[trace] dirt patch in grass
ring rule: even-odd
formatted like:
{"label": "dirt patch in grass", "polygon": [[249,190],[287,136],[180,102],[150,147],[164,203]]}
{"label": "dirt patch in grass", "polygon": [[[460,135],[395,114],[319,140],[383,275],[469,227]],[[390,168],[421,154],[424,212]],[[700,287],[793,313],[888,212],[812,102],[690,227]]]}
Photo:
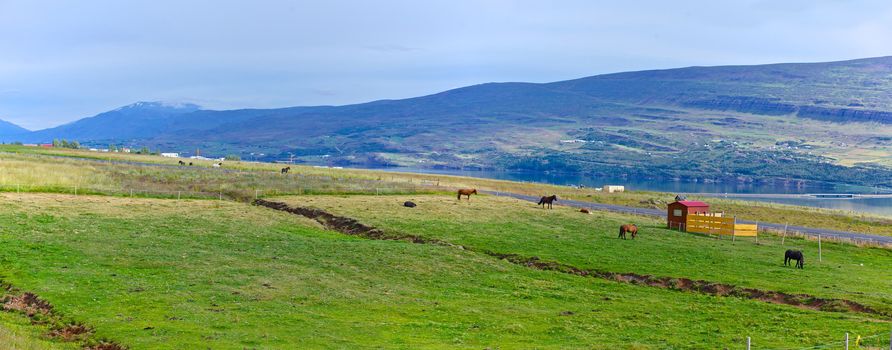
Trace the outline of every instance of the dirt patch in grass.
{"label": "dirt patch in grass", "polygon": [[84,349],[87,350],[127,350],[128,348],[113,342],[101,342],[95,345],[85,346]]}
{"label": "dirt patch in grass", "polygon": [[70,324],[61,328],[52,330],[49,334],[50,336],[62,339],[62,340],[70,342],[72,341],[83,340],[89,337],[90,334],[92,334],[92,330],[90,327],[80,324]]}
{"label": "dirt patch in grass", "polygon": [[792,294],[774,291],[769,291],[701,280],[695,280],[684,278],[664,277],[638,274],[634,273],[617,273],[582,269],[557,262],[541,260],[537,257],[525,257],[514,254],[506,254],[491,252],[483,252],[491,256],[517,264],[541,270],[554,271],[588,277],[595,277],[627,283],[690,292],[726,297],[736,297],[761,301],[778,304],[789,305],[807,309],[832,312],[855,312],[887,316],[892,316],[856,302],[843,299],[821,298],[806,294]]}
{"label": "dirt patch in grass", "polygon": [[[478,251],[487,255],[515,264],[546,271],[552,271],[586,277],[600,278],[625,283],[725,297],[735,297],[798,307],[813,310],[835,312],[857,312],[892,317],[892,316],[851,300],[820,298],[806,294],[792,294],[774,291],[769,291],[701,280],[682,278],[601,271],[580,268],[558,262],[542,260],[536,256],[526,257],[515,254],[486,251]],[[316,220],[326,228],[345,234],[379,240],[402,240],[422,244],[432,244],[457,247],[474,251],[474,249],[452,244],[448,242],[405,234],[388,234],[381,230],[364,224],[352,218],[337,216],[320,209],[290,206],[285,203],[269,201],[260,199],[253,202],[256,205],[287,212]]]}
{"label": "dirt patch in grass", "polygon": [[67,342],[82,342],[84,349],[111,350],[126,350],[125,346],[109,341],[97,341],[91,338],[94,333],[92,327],[79,323],[66,321],[64,317],[56,312],[49,302],[30,292],[22,292],[10,284],[0,281],[0,289],[3,293],[0,302],[3,311],[20,313],[28,317],[33,324],[48,325],[50,329],[48,336],[52,338]]}
{"label": "dirt patch in grass", "polygon": [[327,229],[353,236],[357,236],[370,239],[383,240],[402,240],[422,244],[431,244],[462,247],[444,241],[426,238],[420,236],[404,234],[398,235],[388,234],[381,230],[361,223],[354,219],[346,217],[337,216],[320,209],[301,207],[292,207],[285,203],[270,201],[259,199],[252,202],[256,205],[303,216],[317,221]]}
{"label": "dirt patch in grass", "polygon": [[7,296],[3,302],[3,309],[7,311],[18,311],[27,315],[28,317],[33,318],[43,315],[51,315],[53,307],[47,302],[41,299],[34,294],[29,292],[26,292],[17,296]]}

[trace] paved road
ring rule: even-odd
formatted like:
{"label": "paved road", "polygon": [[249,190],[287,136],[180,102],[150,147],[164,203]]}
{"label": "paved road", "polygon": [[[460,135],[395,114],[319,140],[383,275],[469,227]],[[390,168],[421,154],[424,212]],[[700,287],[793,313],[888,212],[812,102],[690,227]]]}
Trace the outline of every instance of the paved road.
{"label": "paved road", "polygon": [[[873,242],[888,245],[892,245],[892,237],[826,229],[797,226],[787,226],[788,232],[798,232],[806,235],[827,237],[850,240],[858,242]],[[644,215],[665,218],[666,212],[660,209],[638,208],[625,206],[595,203],[572,200],[559,200],[559,204],[573,207],[616,212],[622,213]],[[539,197],[506,192],[502,192],[484,191],[485,193],[500,196],[505,196],[532,202],[539,202]],[[738,223],[749,224],[757,224],[762,228],[768,228],[773,230],[782,231],[784,228],[784,224],[759,222],[747,220],[738,220]]]}

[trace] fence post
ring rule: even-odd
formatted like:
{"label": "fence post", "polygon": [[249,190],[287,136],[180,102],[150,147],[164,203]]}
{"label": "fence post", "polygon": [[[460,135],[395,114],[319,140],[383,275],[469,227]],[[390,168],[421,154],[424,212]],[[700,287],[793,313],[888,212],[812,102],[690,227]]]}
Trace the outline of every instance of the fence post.
{"label": "fence post", "polygon": [[133,189],[130,189],[130,196],[132,199],[133,195]]}
{"label": "fence post", "polygon": [[177,191],[177,200],[180,200],[181,198],[181,191]]}
{"label": "fence post", "polygon": [[751,338],[748,336],[746,340],[746,350],[750,350],[751,348]]}
{"label": "fence post", "polygon": [[255,196],[254,198],[255,200],[259,198],[259,190],[257,189],[255,189]]}
{"label": "fence post", "polygon": [[735,241],[736,235],[736,217],[735,215],[733,219],[732,230],[732,242]]}
{"label": "fence post", "polygon": [[849,350],[849,332],[845,333],[845,350]]}
{"label": "fence post", "polygon": [[786,222],[785,224],[782,239],[782,246],[783,244],[784,246],[785,238],[787,231],[788,224]]}

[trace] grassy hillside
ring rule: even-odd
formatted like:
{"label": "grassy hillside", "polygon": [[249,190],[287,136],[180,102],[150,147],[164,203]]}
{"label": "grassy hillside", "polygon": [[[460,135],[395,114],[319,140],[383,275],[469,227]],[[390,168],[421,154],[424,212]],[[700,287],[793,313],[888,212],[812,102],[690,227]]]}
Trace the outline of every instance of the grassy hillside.
{"label": "grassy hillside", "polygon": [[[77,185],[81,193],[107,194],[129,196],[131,188],[137,197],[143,196],[173,198],[177,197],[218,198],[221,193],[227,198],[250,200],[256,195],[262,196],[311,193],[336,193],[381,194],[450,191],[455,188],[478,188],[484,190],[520,193],[533,196],[556,194],[561,198],[646,208],[662,208],[674,198],[675,194],[639,191],[609,194],[590,189],[453,176],[347,169],[331,169],[302,166],[293,166],[290,175],[284,176],[278,172],[284,165],[247,162],[226,162],[223,169],[212,168],[210,161],[195,161],[195,167],[179,167],[175,158],[121,153],[99,153],[75,150],[12,146],[0,146],[0,176],[0,189],[11,191],[59,192],[73,194]],[[745,219],[884,235],[892,235],[892,218],[812,208],[772,204],[763,202],[730,200],[718,198],[697,198],[709,202],[715,211],[724,211]]]}
{"label": "grassy hillside", "polygon": [[[95,327],[95,338],[106,338],[140,349],[210,347],[222,349],[251,347],[270,348],[376,347],[399,348],[605,348],[714,348],[741,344],[746,334],[762,346],[805,346],[836,341],[844,331],[865,335],[886,332],[888,324],[867,315],[819,312],[734,298],[713,297],[533,270],[466,250],[393,241],[371,241],[320,230],[315,223],[288,214],[231,202],[158,200],[30,194],[3,196],[0,262],[4,281],[44,297],[66,318]],[[807,271],[783,270],[786,274],[806,274],[820,269],[809,264]]]}
{"label": "grassy hillside", "polygon": [[[783,247],[779,237],[763,236],[756,245],[750,239],[734,242],[667,230],[663,221],[599,212],[595,215],[583,215],[573,208],[559,207],[554,210],[544,210],[531,203],[498,197],[479,197],[469,202],[459,202],[450,196],[432,196],[418,195],[410,198],[420,205],[413,209],[402,208],[400,198],[369,196],[297,198],[285,200],[294,204],[320,207],[340,215],[358,218],[366,223],[393,233],[408,233],[503,254],[516,254],[564,263],[582,268],[621,273],[630,272],[649,275],[690,278],[797,294],[802,293],[828,298],[852,299],[885,311],[892,315],[892,281],[888,269],[892,264],[892,251],[878,248],[864,248],[843,244],[823,243],[823,261],[818,261],[817,242],[790,238]],[[785,249],[801,249],[807,255],[806,270],[798,271],[782,266]],[[633,242],[616,239],[618,226],[631,222],[639,223],[641,230],[640,239]]]}
{"label": "grassy hillside", "polygon": [[75,344],[49,340],[45,335],[49,330],[44,327],[35,327],[25,318],[20,315],[9,313],[0,312],[0,343],[5,349],[28,350],[72,350],[80,348]]}
{"label": "grassy hillside", "polygon": [[[456,202],[449,188],[466,187],[534,194],[555,192],[565,198],[649,206],[667,194],[637,192],[611,195],[582,189],[471,178],[295,166],[289,176],[278,173],[281,165],[226,161],[223,168],[212,168],[208,162],[181,168],[174,159],[150,156],[6,146],[0,156],[0,199],[0,281],[14,286],[0,297],[6,301],[30,291],[51,304],[55,317],[30,320],[19,312],[0,313],[0,341],[27,349],[67,349],[109,340],[137,349],[222,348],[531,348],[706,348],[736,347],[749,335],[757,345],[768,347],[805,347],[835,342],[846,332],[864,336],[888,332],[888,321],[881,314],[841,312],[846,306],[830,302],[820,311],[741,298],[706,295],[533,269],[483,253],[489,251],[563,263],[586,269],[708,280],[764,290],[852,300],[886,314],[892,302],[887,267],[892,261],[888,250],[824,242],[823,262],[816,261],[814,242],[791,238],[783,248],[774,237],[762,236],[758,245],[746,240],[733,242],[667,231],[654,219],[603,213],[584,215],[568,208],[538,209],[529,203],[490,196],[473,197],[472,202]],[[264,185],[276,190],[263,193],[266,198],[322,208],[384,229],[389,234],[411,234],[455,243],[468,248],[355,238],[324,229],[316,221],[246,203]],[[781,267],[782,250],[792,247],[806,251],[806,270]],[[83,324],[92,330],[73,343],[49,335],[69,324]],[[616,224],[636,221],[643,230],[636,241],[615,240]],[[171,191],[194,189],[211,194],[203,199],[175,199]],[[378,186],[391,186],[392,196],[336,196],[324,194],[368,193]],[[790,207],[791,213],[824,218],[828,212]],[[129,197],[128,188],[148,188],[155,191]],[[401,202],[412,199],[421,205],[413,209],[403,208]],[[227,192],[223,202],[214,193],[222,186]],[[309,195],[275,197],[279,194],[313,193]],[[837,225],[844,216],[826,220]]]}

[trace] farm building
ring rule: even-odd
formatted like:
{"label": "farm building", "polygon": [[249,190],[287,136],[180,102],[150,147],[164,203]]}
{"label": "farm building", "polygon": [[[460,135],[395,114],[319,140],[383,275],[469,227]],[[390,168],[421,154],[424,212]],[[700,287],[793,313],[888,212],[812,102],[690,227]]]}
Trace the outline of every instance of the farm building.
{"label": "farm building", "polygon": [[689,214],[704,214],[709,212],[709,206],[707,203],[699,201],[681,200],[668,204],[667,220],[667,224],[670,229],[684,229]]}
{"label": "farm building", "polygon": [[603,192],[611,193],[618,192],[624,192],[624,186],[616,185],[605,185],[601,188]]}
{"label": "farm building", "polygon": [[179,158],[179,153],[161,153],[160,155],[163,157],[175,158]]}

